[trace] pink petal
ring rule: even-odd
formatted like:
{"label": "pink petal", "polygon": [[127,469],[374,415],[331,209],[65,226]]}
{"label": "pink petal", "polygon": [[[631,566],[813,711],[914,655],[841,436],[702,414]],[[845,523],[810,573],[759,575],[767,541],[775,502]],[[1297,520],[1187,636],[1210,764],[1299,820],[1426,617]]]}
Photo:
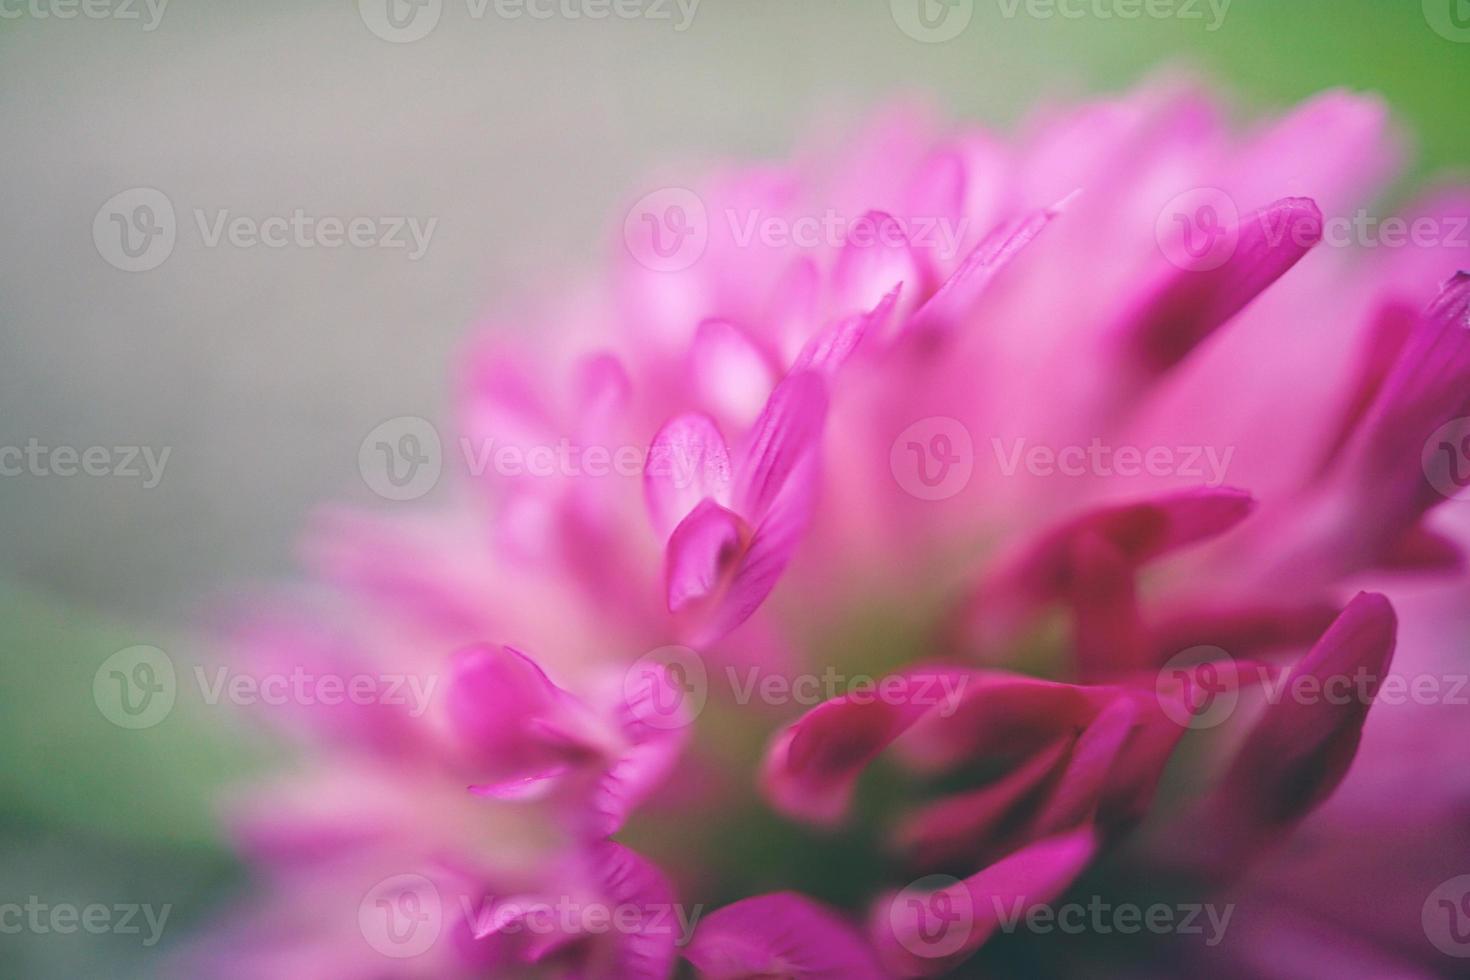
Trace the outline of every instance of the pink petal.
{"label": "pink petal", "polygon": [[730,482],[730,457],[724,438],[713,420],[704,414],[692,413],[673,417],[655,434],[650,447],[644,478],[645,499],[656,530],[665,541],[675,527],[705,498],[727,502]]}
{"label": "pink petal", "polygon": [[735,509],[750,522],[759,523],[783,489],[792,473],[807,455],[815,450],[820,440],[827,409],[827,394],[820,376],[810,370],[791,373],[777,386],[751,432],[741,461],[738,487],[735,496]]}
{"label": "pink petal", "polygon": [[964,321],[995,275],[1038,236],[1061,211],[1061,205],[1035,212],[1019,220],[996,229],[975,247],[956,270],[915,313],[904,328],[905,332],[922,333],[947,330]]}
{"label": "pink petal", "polygon": [[1254,299],[1288,271],[1322,239],[1323,216],[1312,200],[1288,197],[1240,220],[1236,249],[1220,267],[1208,270],[1176,269],[1126,317],[1121,339],[1135,368],[1147,378],[1154,377],[1174,367],[1210,335],[1241,312]]}
{"label": "pink petal", "polygon": [[702,322],[698,327],[690,352],[691,367],[698,390],[709,404],[725,416],[745,426],[757,417],[775,382],[774,371],[766,355],[746,333],[729,321],[715,319]]}
{"label": "pink petal", "polygon": [[725,593],[692,636],[693,642],[700,646],[713,643],[739,626],[755,612],[772,591],[801,541],[809,523],[815,503],[817,466],[815,457],[810,455],[798,465],[755,533],[732,575]]}
{"label": "pink petal", "polygon": [[859,775],[888,745],[935,705],[917,696],[933,688],[914,683],[881,699],[871,694],[841,696],[818,705],[774,739],[762,766],[762,788],[775,808],[792,817],[819,824],[838,823],[846,813]]}
{"label": "pink petal", "polygon": [[676,613],[722,595],[728,587],[729,579],[743,558],[750,533],[749,528],[739,516],[707,498],[697,505],[672,532],[667,545],[665,572],[668,611]]}
{"label": "pink petal", "polygon": [[1288,676],[1279,699],[1268,705],[1233,761],[1216,794],[1213,813],[1226,832],[1233,849],[1245,852],[1286,832],[1331,795],[1346,774],[1355,755],[1366,717],[1394,653],[1397,622],[1392,605],[1380,594],[1361,593],[1350,602],[1334,624]]}
{"label": "pink petal", "polygon": [[[1424,478],[1420,459],[1423,446],[1437,428],[1470,409],[1470,272],[1462,272],[1452,279],[1416,324],[1348,451],[1347,465],[1361,489],[1362,505],[1372,511],[1372,521],[1388,528],[1405,528],[1429,508],[1446,499]],[[1442,469],[1452,464],[1448,457],[1435,457]]]}
{"label": "pink petal", "polygon": [[1045,788],[1071,750],[1071,738],[1063,737],[1040,750],[1010,772],[980,788],[949,796],[922,807],[901,824],[895,835],[899,847],[911,857],[915,866],[925,869],[937,869],[963,861],[986,862],[1018,845],[1017,832],[1036,812],[1044,796]]}
{"label": "pink petal", "polygon": [[862,933],[833,910],[799,894],[786,892],[751,897],[721,908],[703,919],[684,955],[706,980],[755,980],[778,977],[793,980],[883,980],[884,974]]}
{"label": "pink petal", "polygon": [[680,925],[671,884],[656,866],[635,852],[618,844],[607,842],[593,846],[590,855],[591,873],[607,905],[614,910],[637,910],[632,928],[622,919],[614,920],[623,923],[595,937],[594,948],[581,974],[589,980],[667,980],[674,968],[680,936]]}
{"label": "pink petal", "polygon": [[953,970],[980,948],[1006,921],[1026,915],[1030,908],[1054,901],[1088,865],[1096,849],[1095,837],[1086,829],[1036,842],[958,883],[926,897],[903,893],[878,903],[871,918],[875,942],[884,965],[897,976],[938,976]]}
{"label": "pink petal", "polygon": [[896,286],[870,311],[849,316],[815,334],[802,350],[792,366],[792,372],[807,370],[819,371],[830,377],[849,359],[865,337],[882,329],[896,307],[902,286]]}
{"label": "pink petal", "polygon": [[482,645],[462,650],[453,657],[446,709],[451,730],[478,770],[489,772],[487,795],[535,793],[541,783],[570,766],[596,757],[600,750],[595,723],[584,705],[551,682],[539,666],[526,655],[508,646]]}
{"label": "pink petal", "polygon": [[872,309],[897,286],[903,286],[908,295],[916,296],[922,287],[920,265],[900,224],[889,214],[871,210],[855,221],[842,247],[833,273],[837,310],[842,314]]}

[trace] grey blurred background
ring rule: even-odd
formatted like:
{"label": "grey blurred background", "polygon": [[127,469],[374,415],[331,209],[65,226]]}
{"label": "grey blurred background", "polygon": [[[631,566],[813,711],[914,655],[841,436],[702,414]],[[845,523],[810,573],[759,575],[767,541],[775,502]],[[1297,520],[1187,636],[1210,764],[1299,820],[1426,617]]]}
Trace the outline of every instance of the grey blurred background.
{"label": "grey blurred background", "polygon": [[[956,38],[928,44],[906,34],[888,0],[709,0],[661,5],[669,17],[585,19],[475,16],[473,0],[446,0],[434,29],[408,44],[388,41],[374,3],[174,0],[159,10],[140,0],[88,0],[109,16],[60,18],[73,0],[0,0],[0,447],[144,447],[169,454],[156,487],[141,476],[0,475],[0,896],[52,895],[52,901],[173,902],[165,946],[210,912],[238,879],[210,812],[212,790],[255,764],[260,752],[183,711],[147,731],[124,731],[99,715],[90,695],[97,665],[122,647],[151,644],[191,659],[200,605],[240,587],[291,573],[293,540],[311,506],[327,498],[379,504],[358,473],[358,447],[369,430],[392,416],[446,417],[447,364],[468,326],[485,314],[594,270],[651,173],[733,156],[781,156],[816,117],[850,118],[901,95],[926,94],[951,113],[1009,126],[1039,102],[1111,90],[1165,67],[1191,69],[1235,88],[1245,109],[1275,108],[1331,84],[1383,91],[1418,144],[1414,176],[1444,173],[1470,162],[1470,35],[1445,18],[1454,0],[1234,0],[1215,30],[1210,3],[1200,0],[1201,19],[1130,20],[1030,16],[999,0],[954,0],[972,19]],[[411,216],[438,221],[421,258],[404,249],[209,246],[194,217],[290,215],[296,208],[311,216]],[[135,187],[161,191],[178,216],[173,252],[150,271],[124,272],[94,242],[94,220],[107,201]],[[105,960],[114,975],[149,969],[137,936],[0,935],[0,974],[78,976]]]}

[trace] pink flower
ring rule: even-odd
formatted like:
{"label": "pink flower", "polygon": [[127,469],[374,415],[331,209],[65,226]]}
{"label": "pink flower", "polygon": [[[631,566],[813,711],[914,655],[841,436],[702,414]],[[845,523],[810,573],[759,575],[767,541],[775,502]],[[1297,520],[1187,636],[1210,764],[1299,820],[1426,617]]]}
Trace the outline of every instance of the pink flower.
{"label": "pink flower", "polygon": [[[1042,116],[1011,141],[977,129],[944,130],[913,106],[890,112],[842,147],[811,147],[790,167],[737,168],[645,197],[629,216],[607,283],[550,300],[514,344],[499,324],[475,337],[459,365],[456,403],[466,466],[444,504],[369,515],[332,511],[309,537],[305,553],[327,596],[248,614],[231,651],[259,668],[417,677],[426,698],[292,711],[311,745],[305,772],[230,808],[262,889],[202,953],[219,975],[670,977],[683,958],[703,977],[891,977],[975,969],[1095,976],[1087,941],[1028,933],[1031,912],[1104,895],[1146,906],[1157,894],[1240,903],[1241,940],[1216,949],[1150,933],[1111,952],[1120,970],[1154,974],[1182,963],[1258,974],[1266,960],[1305,971],[1347,931],[1355,948],[1334,974],[1449,970],[1442,943],[1402,927],[1465,860],[1464,835],[1406,842],[1385,831],[1400,804],[1429,826],[1464,826],[1470,798],[1456,755],[1466,724],[1440,707],[1386,705],[1405,668],[1450,684],[1457,661],[1424,652],[1462,633],[1464,513],[1446,503],[1465,482],[1470,406],[1470,277],[1449,237],[1392,250],[1345,247],[1339,218],[1380,188],[1399,156],[1381,104],[1334,91],[1259,129],[1234,133],[1199,91],[1151,85],[1123,98]],[[1470,191],[1443,190],[1408,212],[1446,230],[1470,212]],[[1392,880],[1395,928],[1362,929],[1363,909],[1378,880]]]}

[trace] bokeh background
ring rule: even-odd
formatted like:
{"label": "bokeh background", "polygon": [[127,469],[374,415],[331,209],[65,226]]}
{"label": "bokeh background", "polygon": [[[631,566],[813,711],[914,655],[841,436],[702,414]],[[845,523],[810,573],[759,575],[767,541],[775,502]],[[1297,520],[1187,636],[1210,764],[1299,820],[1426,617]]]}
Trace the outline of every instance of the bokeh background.
{"label": "bokeh background", "polygon": [[[207,612],[232,594],[293,575],[293,540],[314,505],[329,498],[381,505],[358,473],[358,445],[379,422],[403,415],[446,418],[447,368],[468,325],[567,280],[590,274],[615,242],[626,204],[665,176],[729,157],[781,156],[816,119],[850,119],[898,97],[925,96],[948,112],[1010,128],[1039,105],[1114,90],[1155,72],[1192,72],[1234,89],[1242,113],[1272,110],[1330,85],[1378,91],[1390,102],[1413,150],[1409,180],[1465,172],[1470,161],[1470,31],[1452,27],[1470,20],[1467,0],[1234,0],[1219,22],[1208,0],[1198,0],[1199,18],[1036,17],[1001,0],[954,0],[971,18],[958,37],[926,44],[902,32],[888,0],[699,0],[687,25],[676,3],[667,19],[592,20],[473,17],[467,0],[445,0],[437,27],[412,44],[377,37],[355,0],[173,0],[165,5],[109,0],[114,17],[61,19],[67,0],[0,1],[0,446],[145,447],[170,453],[158,486],[127,476],[0,475],[0,902],[170,904],[172,911],[156,948],[134,935],[0,934],[0,977],[146,976],[244,883],[217,829],[217,790],[284,754],[182,684],[177,706],[161,724],[135,731],[113,725],[93,703],[93,676],[109,654],[141,643],[167,650],[182,673],[208,656]],[[206,247],[194,211],[215,215],[413,216],[438,219],[424,256],[412,261],[404,250]],[[98,253],[91,228],[103,202],[135,186],[163,191],[178,212],[178,240],[167,260],[149,272],[121,272]]]}

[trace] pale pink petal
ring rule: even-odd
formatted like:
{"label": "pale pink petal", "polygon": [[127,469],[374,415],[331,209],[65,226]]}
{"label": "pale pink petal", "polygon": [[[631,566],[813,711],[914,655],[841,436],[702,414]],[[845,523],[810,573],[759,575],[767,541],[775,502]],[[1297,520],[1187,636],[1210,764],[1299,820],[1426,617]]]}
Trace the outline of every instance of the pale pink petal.
{"label": "pale pink petal", "polygon": [[650,446],[644,477],[645,500],[657,533],[664,539],[705,498],[728,503],[730,476],[730,457],[724,438],[713,420],[704,414],[692,413],[671,418],[655,435]]}

